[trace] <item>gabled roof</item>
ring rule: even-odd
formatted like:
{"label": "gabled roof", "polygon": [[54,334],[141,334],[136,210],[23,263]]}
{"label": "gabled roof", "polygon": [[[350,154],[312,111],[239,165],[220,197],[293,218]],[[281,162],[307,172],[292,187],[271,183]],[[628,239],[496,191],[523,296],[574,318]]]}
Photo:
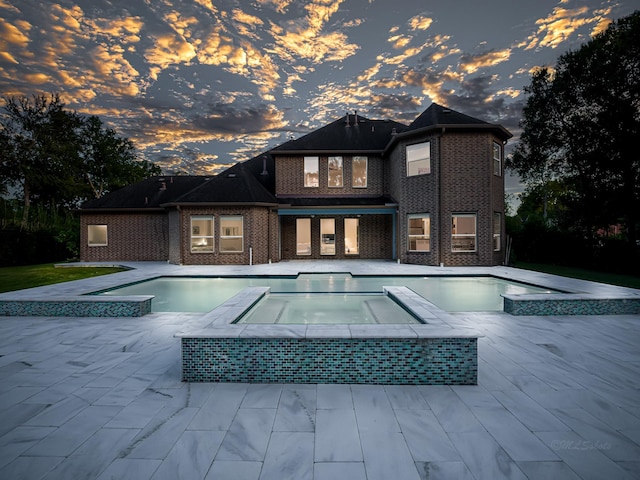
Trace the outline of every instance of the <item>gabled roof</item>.
{"label": "gabled roof", "polygon": [[347,114],[346,116],[327,125],[311,132],[298,139],[289,141],[271,150],[270,154],[303,154],[307,153],[322,154],[333,153],[337,154],[344,153],[381,153],[389,141],[393,133],[406,129],[406,125],[390,120],[371,120],[358,115]]}
{"label": "gabled roof", "polygon": [[489,130],[505,140],[512,136],[503,126],[485,122],[434,103],[408,126],[398,122],[387,120],[371,120],[355,114],[349,114],[298,139],[287,142],[264,154],[234,165],[216,176],[159,176],[150,178],[110,193],[101,198],[86,202],[81,208],[84,212],[95,210],[103,211],[112,209],[122,211],[161,209],[167,206],[185,205],[230,204],[251,204],[274,205],[286,203],[302,207],[314,205],[374,205],[388,202],[386,197],[368,198],[361,197],[297,199],[279,199],[275,197],[275,164],[273,155],[384,154],[390,150],[398,139],[422,134],[434,130]]}
{"label": "gabled roof", "polygon": [[198,176],[154,176],[114,191],[102,197],[85,202],[80,208],[84,211],[96,209],[102,210],[117,209],[129,209],[133,210],[140,209],[159,209],[161,204],[172,201],[205,182],[208,177]]}
{"label": "gabled roof", "polygon": [[[236,164],[217,175],[208,179],[196,188],[169,202],[165,202],[163,206],[177,205],[210,204],[227,204],[231,203],[238,204],[277,204],[277,200],[267,187],[271,179],[268,177],[273,177],[273,169],[264,176],[262,170],[258,175],[255,175],[256,165],[262,157],[256,157],[249,161]],[[258,179],[264,177],[264,183]]]}
{"label": "gabled roof", "polygon": [[488,122],[478,119],[442,106],[433,102],[431,106],[415,119],[408,127],[407,131],[415,130],[436,125],[489,125]]}
{"label": "gabled roof", "polygon": [[492,130],[499,136],[505,140],[512,137],[512,134],[499,124],[493,124],[470,116],[440,105],[436,103],[432,103],[430,107],[414,120],[399,136],[407,136],[432,129],[440,129],[445,128],[454,129],[477,130]]}

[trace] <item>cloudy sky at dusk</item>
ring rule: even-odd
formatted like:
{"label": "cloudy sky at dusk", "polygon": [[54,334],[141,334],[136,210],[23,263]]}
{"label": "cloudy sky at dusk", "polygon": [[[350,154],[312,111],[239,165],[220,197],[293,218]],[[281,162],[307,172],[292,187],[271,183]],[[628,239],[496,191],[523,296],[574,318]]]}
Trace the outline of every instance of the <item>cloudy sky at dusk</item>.
{"label": "cloudy sky at dusk", "polygon": [[517,136],[520,113],[524,100],[521,88],[529,83],[530,72],[537,66],[552,65],[563,51],[577,48],[614,20],[640,9],[640,0],[491,0],[482,2],[475,0],[138,0],[0,0],[0,95],[9,96],[59,92],[69,109],[94,114],[132,140],[144,157],[161,165],[166,172],[212,173],[236,161],[243,160],[340,117],[348,110],[375,119],[389,118],[407,124],[434,102],[488,121],[501,123]]}

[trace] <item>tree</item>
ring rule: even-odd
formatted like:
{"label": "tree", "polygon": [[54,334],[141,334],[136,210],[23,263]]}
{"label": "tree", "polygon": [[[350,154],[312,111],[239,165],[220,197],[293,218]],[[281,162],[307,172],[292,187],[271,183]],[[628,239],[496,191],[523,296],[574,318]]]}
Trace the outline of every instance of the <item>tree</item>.
{"label": "tree", "polygon": [[109,192],[139,180],[155,175],[159,175],[161,171],[159,167],[144,160],[138,160],[134,144],[128,139],[119,137],[113,129],[105,128],[97,116],[91,116],[84,121],[80,132],[81,137],[79,170],[91,192],[85,194],[86,198],[91,197],[98,198]]}
{"label": "tree", "polygon": [[72,146],[74,142],[73,133],[79,122],[76,116],[63,110],[63,105],[58,95],[52,95],[48,98],[44,95],[35,97],[5,98],[4,114],[0,121],[0,140],[2,148],[0,155],[0,174],[6,182],[20,189],[24,205],[22,223],[26,223],[31,203],[34,199],[45,204],[51,195],[64,190],[64,178],[66,174],[63,166],[67,161],[67,155],[72,154]]}
{"label": "tree", "polygon": [[635,246],[640,212],[640,158],[635,147],[640,134],[640,11],[611,24],[608,29],[577,50],[569,52],[559,57],[555,70],[541,69],[534,74],[530,85],[524,89],[528,96],[521,124],[523,131],[520,141],[507,165],[521,176],[531,191],[542,189],[543,217],[547,221],[548,189],[551,184],[565,188],[562,196],[566,223],[581,231],[586,238],[593,239],[597,229],[620,223],[624,224],[629,245]]}
{"label": "tree", "polygon": [[23,201],[23,225],[27,222],[31,204],[35,203],[51,211],[73,208],[88,199],[98,197],[123,186],[160,173],[160,167],[146,161],[139,160],[131,140],[118,136],[114,130],[104,126],[97,116],[86,117],[67,110],[57,94],[28,97],[4,98],[5,104],[0,114],[0,179],[1,187],[14,186]]}

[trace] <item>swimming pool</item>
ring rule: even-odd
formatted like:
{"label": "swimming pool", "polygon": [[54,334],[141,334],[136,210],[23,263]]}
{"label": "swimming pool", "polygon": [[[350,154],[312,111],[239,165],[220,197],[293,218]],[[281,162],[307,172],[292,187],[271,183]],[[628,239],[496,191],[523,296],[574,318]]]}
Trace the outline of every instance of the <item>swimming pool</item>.
{"label": "swimming pool", "polygon": [[141,282],[116,288],[99,294],[116,296],[131,295],[155,295],[152,304],[152,312],[207,312],[220,305],[246,287],[255,286],[269,286],[272,294],[311,293],[358,293],[363,294],[372,293],[379,294],[384,286],[406,286],[446,312],[476,311],[503,311],[503,294],[516,295],[538,293],[555,293],[552,290],[490,276],[353,276],[348,273],[327,273],[323,274],[301,274],[295,277],[160,277]]}

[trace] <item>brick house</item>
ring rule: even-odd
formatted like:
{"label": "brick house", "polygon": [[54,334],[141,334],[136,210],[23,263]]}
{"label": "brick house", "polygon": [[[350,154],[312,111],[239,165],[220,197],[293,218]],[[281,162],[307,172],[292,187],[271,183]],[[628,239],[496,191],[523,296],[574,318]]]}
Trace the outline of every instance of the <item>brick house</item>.
{"label": "brick house", "polygon": [[500,125],[484,122],[434,103],[410,125],[384,120],[372,120],[351,113],[296,140],[289,141],[257,157],[234,165],[216,176],[182,176],[150,178],[84,204],[80,210],[82,261],[160,260],[178,264],[253,264],[295,259],[396,259],[402,262],[429,265],[498,265],[504,261],[504,144],[512,135]]}

